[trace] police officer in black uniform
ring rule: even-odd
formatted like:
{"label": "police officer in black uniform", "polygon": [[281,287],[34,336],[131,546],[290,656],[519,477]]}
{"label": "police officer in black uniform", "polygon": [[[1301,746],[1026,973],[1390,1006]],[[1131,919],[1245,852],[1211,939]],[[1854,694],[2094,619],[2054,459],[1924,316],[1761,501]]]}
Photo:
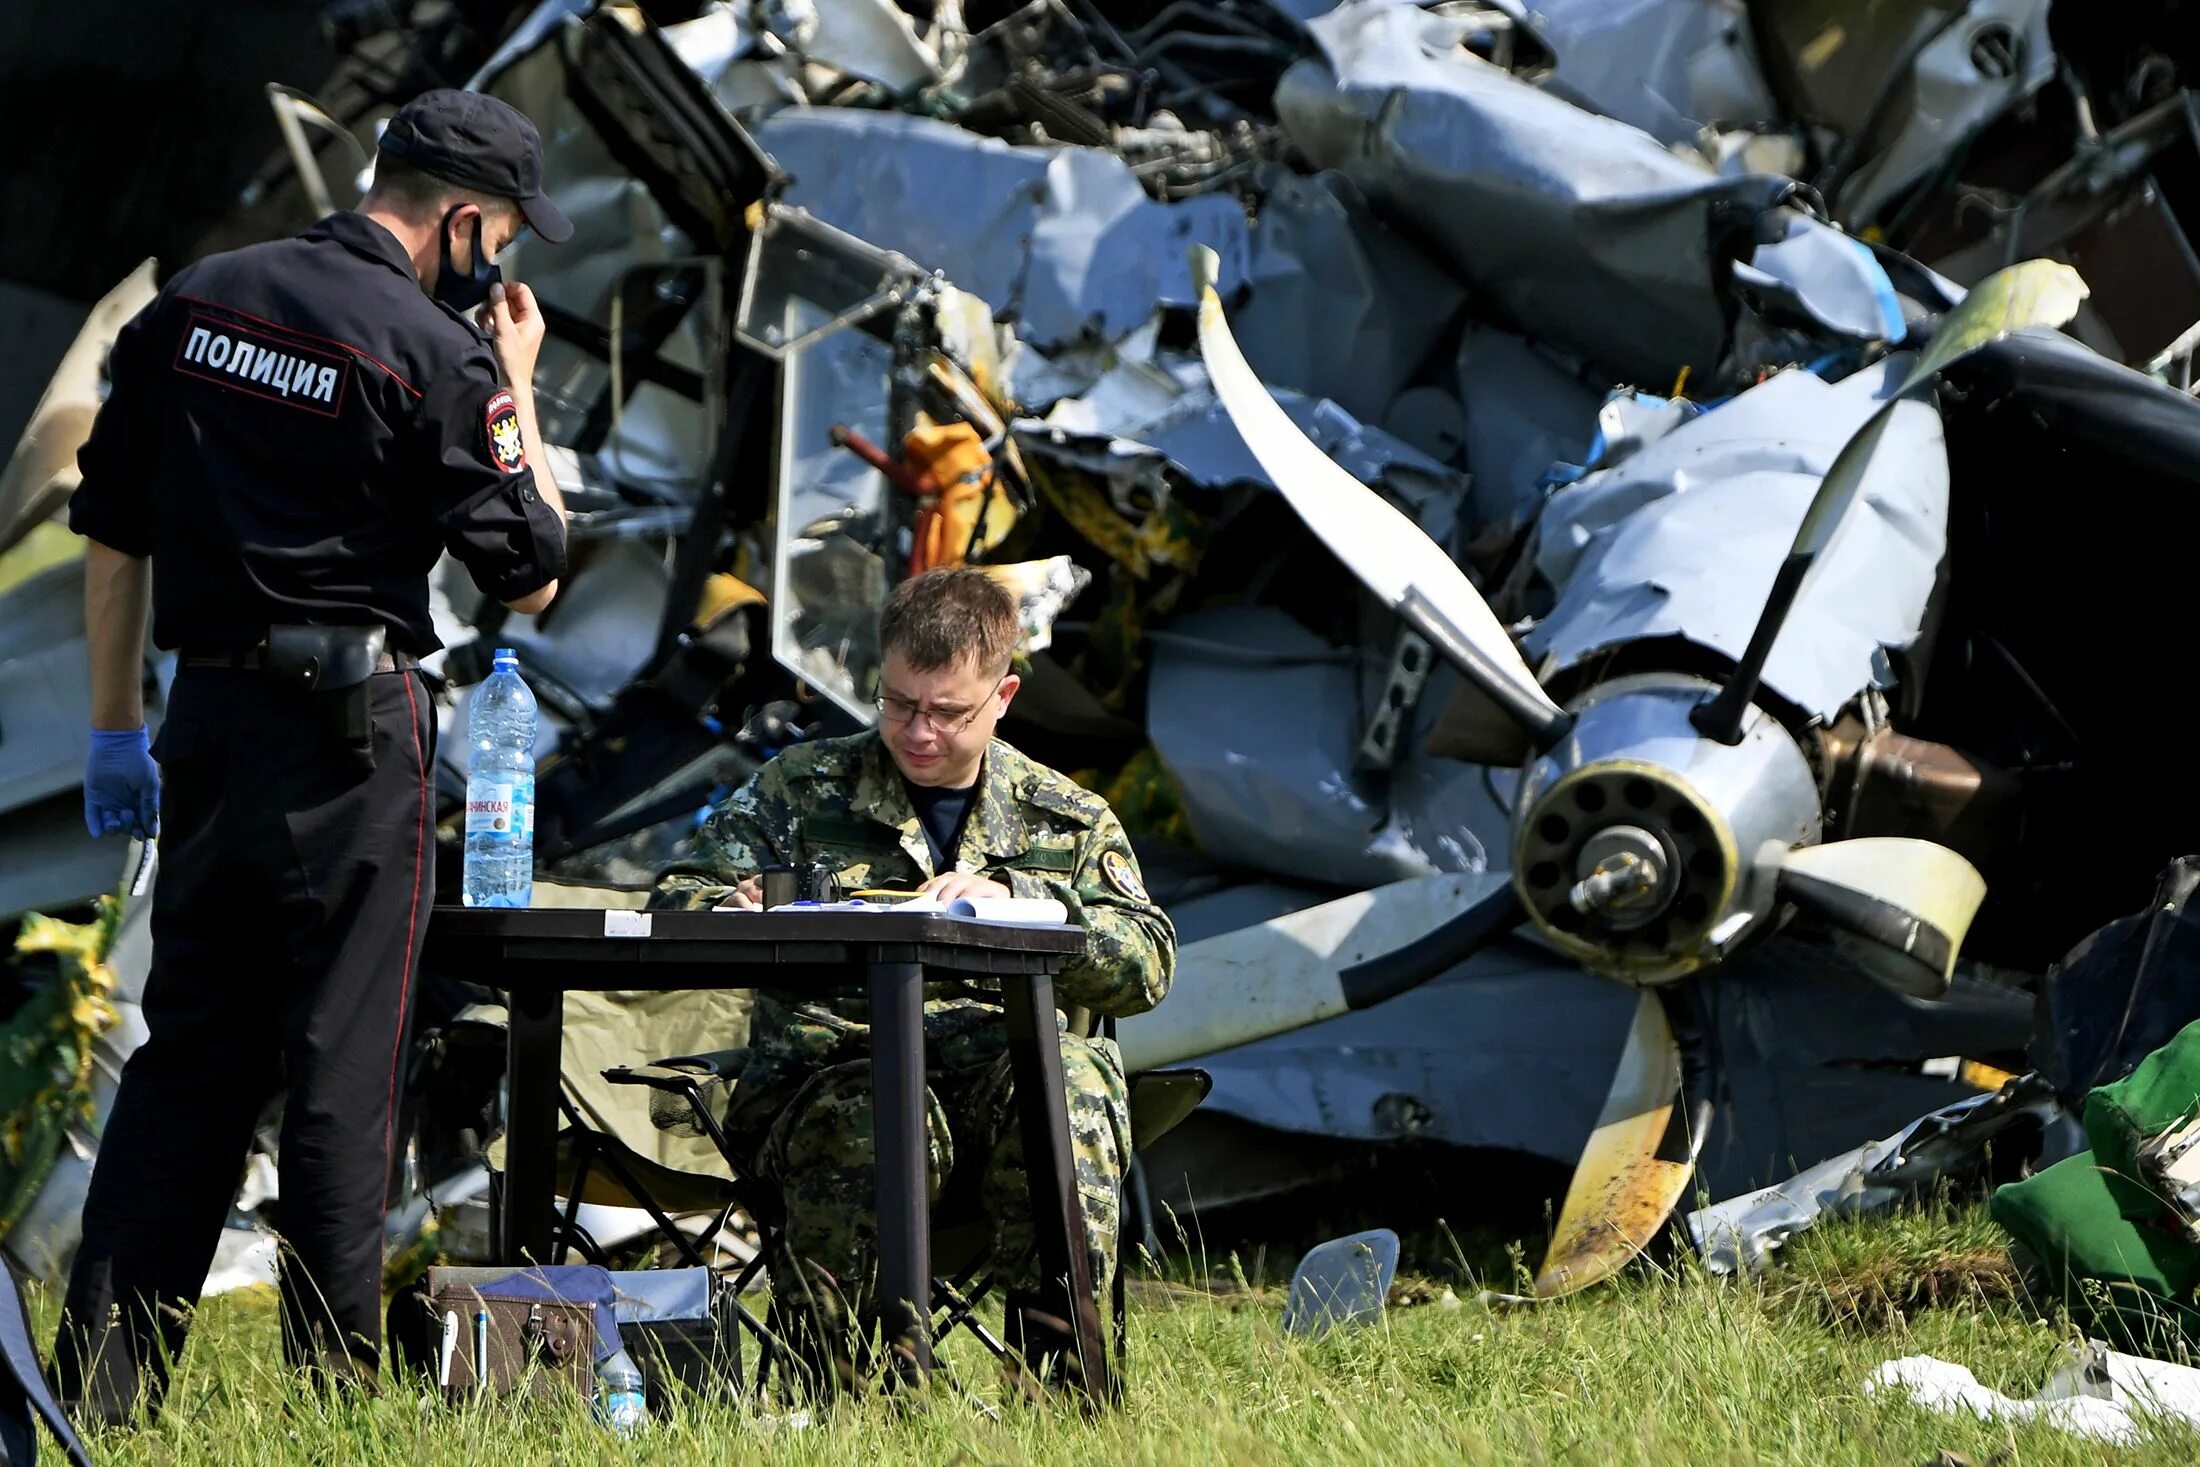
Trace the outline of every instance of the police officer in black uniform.
{"label": "police officer in black uniform", "polygon": [[[161,835],[144,1044],[130,1057],[102,1137],[55,1354],[59,1393],[89,1419],[113,1421],[158,1404],[236,1187],[258,1113],[279,1088],[287,1092],[280,1142],[283,1324],[288,1359],[317,1379],[372,1380],[380,1355],[382,1230],[408,1000],[434,888],[433,709],[415,660],[440,646],[429,620],[428,571],[448,548],[487,594],[527,613],[548,605],[565,564],[564,509],[536,425],[531,377],[544,326],[531,292],[501,283],[491,261],[524,228],[555,244],[571,226],[544,193],[541,142],[525,117],[484,94],[439,90],[410,103],[387,124],[369,197],[296,237],[215,256],[184,269],[119,336],[110,358],[112,390],[82,451],[70,524],[85,537],[93,728],[85,807],[91,832]],[[179,655],[158,749],[147,748],[139,680],[148,600],[155,644]]]}

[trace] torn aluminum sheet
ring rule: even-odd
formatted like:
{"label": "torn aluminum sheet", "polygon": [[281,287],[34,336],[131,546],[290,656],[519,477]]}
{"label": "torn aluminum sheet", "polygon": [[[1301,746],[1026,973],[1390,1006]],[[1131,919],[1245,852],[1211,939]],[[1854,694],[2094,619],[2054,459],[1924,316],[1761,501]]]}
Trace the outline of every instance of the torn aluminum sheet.
{"label": "torn aluminum sheet", "polygon": [[941,79],[940,57],[918,37],[911,18],[888,0],[763,0],[758,7],[759,20],[781,44],[806,61],[861,80],[873,82],[900,96]]}
{"label": "torn aluminum sheet", "polygon": [[551,37],[566,20],[584,16],[596,8],[597,0],[543,0],[512,31],[467,84],[469,89],[482,89],[487,79],[495,76],[523,56],[535,50]]}
{"label": "torn aluminum sheet", "polygon": [[755,118],[783,106],[800,105],[806,99],[795,79],[799,61],[762,41],[746,6],[714,2],[694,19],[661,27],[680,59],[703,80],[727,111],[739,118]]}
{"label": "torn aluminum sheet", "polygon": [[[800,105],[807,99],[794,79],[800,63],[764,37],[748,5],[712,0],[692,19],[656,27],[679,59],[702,80],[729,113],[746,120],[780,107]],[[513,83],[504,74],[523,59],[543,49],[569,20],[582,20],[598,9],[601,0],[543,0],[466,83],[470,90],[493,90],[502,96]],[[544,128],[546,148],[559,140]]]}
{"label": "torn aluminum sheet", "polygon": [[[1557,604],[1526,638],[1530,652],[1569,667],[1608,647],[1653,637],[1680,637],[1738,660],[1747,643],[1776,571],[1827,468],[1843,444],[1900,380],[1910,358],[1899,354],[1833,385],[1799,369],[1785,371],[1663,435],[1633,455],[1554,494],[1538,524],[1538,567],[1557,592]],[[1790,616],[1767,664],[1764,683],[1809,713],[1829,721],[1865,686],[1891,681],[1882,651],[1914,644],[1945,548],[1949,475],[1941,421],[1932,404],[1912,400],[1899,405],[1853,511]]]}
{"label": "torn aluminum sheet", "polygon": [[2067,1344],[2066,1354],[2041,1390],[2031,1398],[2012,1399],[1980,1383],[1968,1368],[1928,1356],[1907,1356],[1881,1363],[1865,1380],[1863,1389],[1868,1396],[1902,1398],[1942,1414],[1967,1413],[1990,1422],[2040,1422],[2082,1439],[2124,1446],[2143,1444],[2165,1426],[2170,1440],[2184,1441],[2200,1423],[2200,1369],[2111,1351],[2103,1341]]}
{"label": "torn aluminum sheet", "polygon": [[1460,47],[1468,22],[1381,0],[1353,0],[1308,27],[1326,59],[1304,59],[1285,74],[1275,98],[1282,122],[1314,163],[1339,170],[1359,184],[1379,211],[1440,245],[1461,278],[1507,316],[1630,378],[1663,387],[1687,364],[1700,376],[1714,368],[1724,349],[1725,319],[1715,288],[1714,258],[1728,248],[1718,237],[1780,200],[1787,183],[1771,178],[1719,178],[1665,151],[1649,136],[1521,83]]}
{"label": "torn aluminum sheet", "polygon": [[[1594,1125],[1634,1008],[1634,997],[1617,985],[1591,977],[1555,955],[1524,941],[1504,943],[1424,986],[1379,1006],[1193,1061],[1215,1080],[1202,1110],[1297,1135],[1322,1135],[1369,1143],[1412,1141],[1512,1151],[1572,1162]],[[1190,1201],[1210,1207],[1244,1199],[1202,1189],[1196,1171],[1188,1184]]]}
{"label": "torn aluminum sheet", "polygon": [[1472,523],[1480,527],[1515,529],[1535,517],[1545,499],[1544,479],[1556,464],[1580,464],[1603,394],[1522,337],[1471,324],[1462,335],[1456,369],[1463,420],[1465,466],[1471,478]]}
{"label": "torn aluminum sheet", "polygon": [[[1688,367],[1699,379],[1719,369],[1729,334],[1719,261],[1751,254],[1758,218],[1791,195],[1793,182],[1773,175],[1717,176],[1661,147],[1647,134],[1549,95],[1481,60],[1459,44],[1472,23],[1390,0],[1354,0],[1309,26],[1326,59],[1304,59],[1286,73],[1275,96],[1280,117],[1312,162],[1341,171],[1363,189],[1380,214],[1441,245],[1456,273],[1504,316],[1629,380],[1662,388]],[[1860,274],[1857,257],[1829,255],[1824,262]]]}
{"label": "torn aluminum sheet", "polygon": [[1808,319],[1827,330],[1859,341],[1899,343],[1909,334],[1902,308],[1887,272],[1864,243],[1786,211],[1776,218],[1783,237],[1759,244],[1750,260],[1733,266],[1734,281],[1792,315]]}
{"label": "torn aluminum sheet", "polygon": [[[1149,362],[1121,356],[1083,396],[1058,400],[1043,420],[1019,419],[1012,427],[1023,452],[1074,464],[1109,481],[1120,502],[1131,485],[1166,493],[1165,468],[1209,489],[1269,481],[1215,395],[1197,358],[1163,352]],[[1391,435],[1364,425],[1335,403],[1280,389],[1272,394],[1295,423],[1354,478],[1380,489],[1403,506],[1438,545],[1452,544],[1466,485],[1461,476]]]}
{"label": "torn aluminum sheet", "polygon": [[1744,129],[1779,121],[1778,109],[1758,65],[1745,0],[1536,0],[1535,29],[1555,59],[1551,74],[1537,78],[1538,85],[1579,105],[1640,129],[1667,146],[1692,144],[1707,122]]}
{"label": "torn aluminum sheet", "polygon": [[1017,324],[1018,338],[1041,349],[1090,338],[1112,341],[1147,323],[1157,304],[1187,306],[1196,301],[1187,267],[1187,246],[1203,242],[1221,253],[1224,289],[1246,278],[1250,238],[1242,206],[1232,197],[1211,194],[1168,206],[1152,201],[1120,158],[1094,149],[1016,147],[931,119],[900,114],[825,108],[779,112],[759,126],[757,140],[792,178],[783,200],[859,238],[890,247],[1000,306]]}
{"label": "torn aluminum sheet", "polygon": [[1234,332],[1248,360],[1265,383],[1332,399],[1364,422],[1376,422],[1410,380],[1465,302],[1465,290],[1419,248],[1375,221],[1350,184],[1334,173],[1306,178],[1276,164],[1263,168],[1253,183],[1260,202],[1251,237],[1250,295],[1233,316]]}
{"label": "torn aluminum sheet", "polygon": [[1958,1169],[1981,1161],[1984,1148],[2015,1128],[2047,1125],[2058,1110],[2052,1086],[2035,1073],[2011,1081],[1996,1093],[1973,1096],[1927,1114],[1894,1134],[1820,1163],[1779,1184],[1691,1212],[1685,1220],[1690,1237],[1711,1273],[1760,1272],[1789,1238],[1825,1217],[1845,1218],[1883,1210]]}
{"label": "torn aluminum sheet", "polygon": [[1415,731],[1399,743],[1407,749],[1384,784],[1352,772],[1369,702],[1360,652],[1332,647],[1275,607],[1233,606],[1194,613],[1148,633],[1154,651],[1148,691],[1148,727],[1154,746],[1176,781],[1201,849],[1225,864],[1301,879],[1310,871],[1342,887],[1369,887],[1442,871],[1481,871],[1502,863],[1507,817],[1479,768],[1418,753],[1455,677],[1447,667],[1433,676],[1417,710]]}

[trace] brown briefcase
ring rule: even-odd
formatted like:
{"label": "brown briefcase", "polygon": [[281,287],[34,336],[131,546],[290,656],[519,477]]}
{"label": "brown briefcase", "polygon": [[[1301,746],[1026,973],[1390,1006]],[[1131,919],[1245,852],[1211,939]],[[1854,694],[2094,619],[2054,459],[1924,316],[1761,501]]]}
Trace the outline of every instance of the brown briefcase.
{"label": "brown briefcase", "polygon": [[435,1378],[446,1400],[457,1404],[480,1393],[502,1397],[523,1390],[542,1398],[571,1389],[584,1400],[593,1398],[598,1304],[594,1299],[558,1297],[574,1269],[437,1268],[393,1299],[389,1329],[392,1348],[402,1362]]}

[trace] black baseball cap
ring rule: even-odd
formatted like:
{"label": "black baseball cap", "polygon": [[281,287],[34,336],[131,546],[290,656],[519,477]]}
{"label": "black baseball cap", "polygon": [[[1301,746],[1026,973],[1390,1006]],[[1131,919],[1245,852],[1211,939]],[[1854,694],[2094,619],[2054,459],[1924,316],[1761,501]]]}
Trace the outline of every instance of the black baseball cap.
{"label": "black baseball cap", "polygon": [[423,93],[402,107],[388,122],[379,142],[381,152],[435,178],[486,195],[513,199],[534,233],[550,244],[562,243],[572,235],[572,225],[564,213],[542,190],[544,163],[538,131],[526,116],[494,97],[467,90],[437,89]]}

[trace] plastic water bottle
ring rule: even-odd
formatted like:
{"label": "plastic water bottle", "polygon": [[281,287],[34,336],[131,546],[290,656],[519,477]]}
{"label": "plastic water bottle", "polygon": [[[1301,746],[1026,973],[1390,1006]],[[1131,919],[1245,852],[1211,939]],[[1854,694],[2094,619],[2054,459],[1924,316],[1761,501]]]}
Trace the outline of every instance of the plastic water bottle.
{"label": "plastic water bottle", "polygon": [[491,676],[478,685],[469,703],[468,733],[471,741],[464,848],[463,901],[467,907],[526,907],[531,901],[533,870],[534,747],[536,728],[536,700],[518,674],[516,652],[501,648],[496,652]]}
{"label": "plastic water bottle", "polygon": [[595,1407],[600,1419],[613,1431],[623,1435],[630,1435],[646,1429],[648,1422],[643,1376],[623,1347],[596,1365]]}

